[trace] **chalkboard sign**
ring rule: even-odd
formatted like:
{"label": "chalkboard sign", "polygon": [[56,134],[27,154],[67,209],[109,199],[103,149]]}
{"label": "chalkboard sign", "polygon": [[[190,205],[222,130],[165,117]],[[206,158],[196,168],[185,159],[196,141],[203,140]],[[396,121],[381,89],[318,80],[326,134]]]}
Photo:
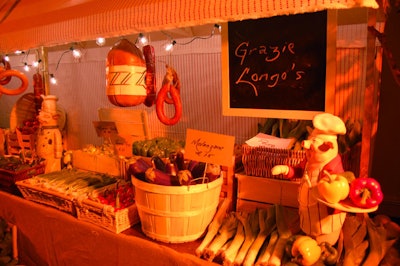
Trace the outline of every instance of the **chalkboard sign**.
{"label": "chalkboard sign", "polygon": [[334,99],[335,61],[336,21],[334,12],[321,11],[312,13],[300,14],[259,19],[230,22],[224,25],[222,34],[223,42],[222,48],[223,52],[223,111],[224,115],[306,119],[311,119],[316,113],[333,111]]}

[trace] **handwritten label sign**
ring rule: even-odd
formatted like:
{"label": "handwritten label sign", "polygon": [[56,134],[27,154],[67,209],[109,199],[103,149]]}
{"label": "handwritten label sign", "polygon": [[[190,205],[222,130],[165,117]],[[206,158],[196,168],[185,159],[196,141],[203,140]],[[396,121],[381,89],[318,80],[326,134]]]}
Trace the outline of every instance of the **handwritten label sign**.
{"label": "handwritten label sign", "polygon": [[235,138],[236,137],[225,135],[208,132],[200,131],[192,129],[187,129],[186,137],[185,152],[185,158],[186,158],[203,162],[216,164],[223,165],[227,166],[232,165],[232,160]]}
{"label": "handwritten label sign", "polygon": [[[328,10],[310,13],[231,22],[227,24],[226,29],[223,33],[223,64],[224,114],[229,115],[266,117],[311,119],[316,113],[328,111],[327,103],[330,99],[327,94],[327,85],[331,80],[327,73],[329,64],[327,59],[331,56],[329,46],[336,32],[328,32]],[[311,113],[308,117],[303,116],[307,111]]]}
{"label": "handwritten label sign", "polygon": [[97,135],[97,136],[105,138],[113,138],[118,135],[118,131],[115,122],[109,121],[93,121],[93,125],[95,128]]}

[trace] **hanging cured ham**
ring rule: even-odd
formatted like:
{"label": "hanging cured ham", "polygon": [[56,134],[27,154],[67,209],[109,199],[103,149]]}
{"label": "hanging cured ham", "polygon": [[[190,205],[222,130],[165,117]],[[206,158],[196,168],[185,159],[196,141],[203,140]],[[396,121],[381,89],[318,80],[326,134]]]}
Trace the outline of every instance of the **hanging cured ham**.
{"label": "hanging cured ham", "polygon": [[137,46],[126,39],[122,39],[114,45],[108,53],[106,61],[106,93],[109,100],[113,105],[124,107],[135,106],[143,103],[147,96],[145,81],[146,68],[146,64],[142,53]]}

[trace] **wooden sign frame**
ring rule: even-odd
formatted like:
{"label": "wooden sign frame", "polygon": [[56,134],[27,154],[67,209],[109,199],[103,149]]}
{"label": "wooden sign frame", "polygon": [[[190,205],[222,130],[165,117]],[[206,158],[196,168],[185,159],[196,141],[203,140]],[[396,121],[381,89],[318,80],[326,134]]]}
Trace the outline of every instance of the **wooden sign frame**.
{"label": "wooden sign frame", "polygon": [[[222,94],[222,107],[224,116],[235,116],[258,117],[274,118],[301,119],[311,120],[317,114],[323,112],[334,113],[335,97],[336,57],[336,37],[337,11],[333,10],[326,11],[326,56],[325,67],[325,86],[320,93],[324,93],[322,101],[322,108],[317,110],[313,109],[308,109],[307,106],[303,109],[271,108],[267,106],[258,107],[254,106],[238,107],[231,104],[231,96],[232,91],[242,86],[241,90],[246,89],[249,91],[255,88],[245,82],[230,84],[231,76],[233,71],[230,67],[237,68],[237,64],[230,66],[230,57],[235,56],[230,53],[229,47],[230,43],[229,34],[229,28],[230,23],[227,23],[222,26],[222,85],[223,89]],[[272,100],[275,102],[283,101],[282,100],[292,95],[285,93]],[[273,38],[264,31],[263,33],[266,37],[265,44],[273,43]],[[309,99],[304,97],[299,99],[296,95],[296,99],[301,103],[308,104]],[[248,27],[243,35],[246,38],[247,31],[252,29]],[[305,29],[306,34],[313,30],[310,28]],[[286,26],[290,27],[290,25],[280,25],[283,30]],[[294,16],[306,16],[310,14],[300,14]],[[232,22],[236,24],[241,22]],[[236,74],[235,79],[239,76]],[[261,99],[256,99],[260,102]]]}

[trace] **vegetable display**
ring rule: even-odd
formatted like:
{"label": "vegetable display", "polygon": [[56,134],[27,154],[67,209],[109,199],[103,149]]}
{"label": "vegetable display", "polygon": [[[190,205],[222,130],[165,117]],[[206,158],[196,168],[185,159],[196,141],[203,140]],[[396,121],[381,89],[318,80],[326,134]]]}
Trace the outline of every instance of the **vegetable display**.
{"label": "vegetable display", "polygon": [[350,185],[350,189],[349,196],[353,203],[357,206],[363,208],[372,208],[377,206],[381,203],[383,199],[383,194],[379,182],[373,178],[369,177],[364,178],[358,178],[352,181]]}
{"label": "vegetable display", "polygon": [[117,182],[116,178],[109,175],[75,169],[62,169],[64,170],[41,174],[25,180],[23,181],[32,185],[59,192],[67,195],[71,195],[78,198],[81,197],[96,197],[99,190],[100,189],[116,183]]}
{"label": "vegetable display", "polygon": [[389,263],[381,264],[385,259],[388,252],[400,237],[400,226],[385,215],[377,215],[371,219],[366,213],[359,215],[349,214],[344,222],[343,231],[343,236],[339,239],[338,243],[333,246],[326,242],[318,243],[313,237],[303,234],[295,224],[298,223],[298,215],[292,214],[289,208],[276,204],[268,207],[260,208],[250,211],[243,211],[229,212],[224,201],[210,225],[203,240],[195,251],[196,255],[208,261],[222,262],[222,265],[243,265],[248,266],[277,265],[288,266],[311,265],[317,266],[332,265],[395,265]]}
{"label": "vegetable display", "polygon": [[130,206],[135,203],[134,196],[134,191],[132,183],[124,183],[123,184],[117,183],[114,187],[106,189],[102,192],[97,195],[97,197],[92,197],[89,199],[99,202],[103,204],[112,206],[116,212],[117,211],[126,208]]}
{"label": "vegetable display", "polygon": [[165,137],[158,137],[153,139],[145,140],[141,140],[133,142],[132,147],[132,154],[138,156],[149,157],[158,156],[162,158],[168,158],[171,153],[179,151],[183,149],[184,145],[183,141],[178,141]]}
{"label": "vegetable display", "polygon": [[[204,163],[193,161],[188,162],[190,163],[185,163],[183,151],[171,152],[169,158],[162,158],[158,156],[153,156],[150,161],[146,160],[142,157],[132,157],[127,161],[128,167],[128,175],[132,175],[140,180],[159,185],[172,186],[194,185],[196,184],[212,182],[213,181],[221,176],[221,166],[213,164],[209,167]],[[202,168],[202,172],[198,169]]]}

